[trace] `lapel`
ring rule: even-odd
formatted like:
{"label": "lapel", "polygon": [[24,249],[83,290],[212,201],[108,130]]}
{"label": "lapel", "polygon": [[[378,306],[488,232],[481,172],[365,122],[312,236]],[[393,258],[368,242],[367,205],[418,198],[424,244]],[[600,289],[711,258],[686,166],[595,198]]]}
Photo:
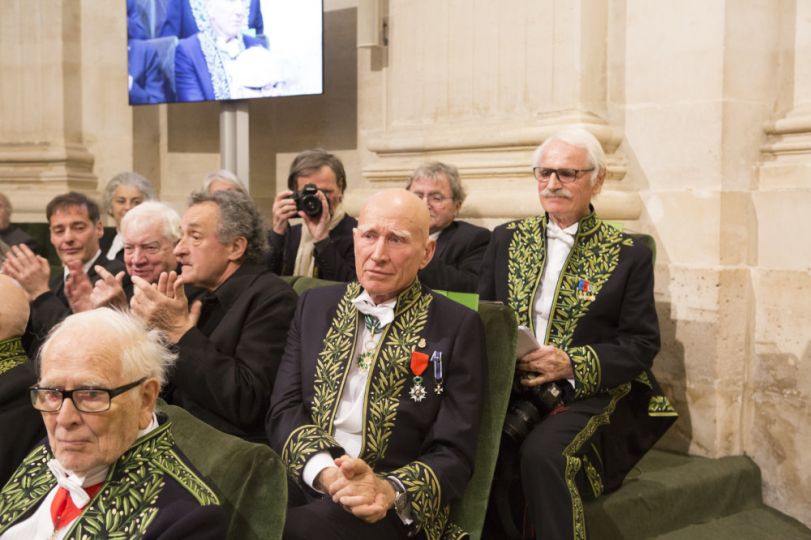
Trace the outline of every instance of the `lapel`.
{"label": "lapel", "polygon": [[436,243],[436,250],[434,256],[436,258],[442,258],[452,239],[458,227],[457,221],[454,221],[440,233]]}
{"label": "lapel", "polygon": [[[416,281],[398,296],[394,321],[385,328],[377,351],[370,367],[364,406],[364,430],[360,455],[372,468],[386,454],[392,430],[396,422],[397,411],[403,391],[409,379],[411,354],[417,347],[427,322],[429,307],[433,297]],[[360,283],[355,282],[348,284],[324,339],[324,347],[316,360],[314,395],[311,413],[313,422],[329,433],[334,431],[334,420],[349,370],[349,363],[354,360],[359,321],[358,311],[351,302],[361,291]]]}

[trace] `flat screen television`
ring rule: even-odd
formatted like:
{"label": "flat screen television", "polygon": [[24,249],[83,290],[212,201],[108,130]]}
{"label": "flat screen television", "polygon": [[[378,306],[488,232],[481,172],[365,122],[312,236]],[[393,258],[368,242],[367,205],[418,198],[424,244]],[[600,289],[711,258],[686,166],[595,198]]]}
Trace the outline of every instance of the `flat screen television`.
{"label": "flat screen television", "polygon": [[128,90],[130,105],[245,99],[318,94],[323,93],[323,0],[126,0],[128,26]]}

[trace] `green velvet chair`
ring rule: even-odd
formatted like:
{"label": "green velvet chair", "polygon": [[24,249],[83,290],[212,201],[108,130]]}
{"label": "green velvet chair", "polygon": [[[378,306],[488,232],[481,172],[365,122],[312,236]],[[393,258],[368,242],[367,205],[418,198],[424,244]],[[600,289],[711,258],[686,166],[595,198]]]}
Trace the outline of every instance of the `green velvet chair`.
{"label": "green velvet chair", "polygon": [[515,348],[517,328],[513,311],[508,307],[498,302],[480,302],[478,310],[485,327],[487,358],[487,371],[483,410],[474,473],[460,501],[455,504],[452,510],[451,519],[469,533],[473,539],[481,538],[494,473],[498,455],[502,428],[509,400],[515,369]]}
{"label": "green velvet chair", "polygon": [[173,434],[177,444],[199,471],[209,479],[220,496],[231,517],[227,540],[272,540],[281,538],[285,520],[287,496],[287,483],[285,467],[277,454],[268,446],[248,442],[219,431],[196,418],[182,408],[160,402],[159,409],[165,413],[173,423]]}

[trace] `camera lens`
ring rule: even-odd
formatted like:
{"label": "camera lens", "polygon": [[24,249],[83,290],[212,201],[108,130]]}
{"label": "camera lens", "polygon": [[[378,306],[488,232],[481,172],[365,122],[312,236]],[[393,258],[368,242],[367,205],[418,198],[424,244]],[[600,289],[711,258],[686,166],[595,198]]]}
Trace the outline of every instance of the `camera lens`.
{"label": "camera lens", "polygon": [[294,193],[292,197],[296,202],[297,210],[302,211],[307,215],[313,218],[317,218],[321,215],[323,210],[321,202],[317,195],[319,189],[313,184],[306,184],[300,192]]}
{"label": "camera lens", "polygon": [[309,216],[313,217],[317,217],[321,215],[322,211],[322,205],[320,200],[314,195],[310,195],[308,196],[304,196],[301,201],[301,209]]}
{"label": "camera lens", "polygon": [[516,445],[520,445],[532,429],[541,419],[541,414],[532,402],[522,400],[514,403],[506,415],[503,428],[503,434]]}

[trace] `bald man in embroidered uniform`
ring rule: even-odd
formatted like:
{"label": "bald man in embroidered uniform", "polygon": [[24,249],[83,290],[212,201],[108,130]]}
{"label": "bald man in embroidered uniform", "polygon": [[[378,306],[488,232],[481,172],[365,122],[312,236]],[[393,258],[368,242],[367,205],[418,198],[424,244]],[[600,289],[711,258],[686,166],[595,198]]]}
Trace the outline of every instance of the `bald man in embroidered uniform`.
{"label": "bald man in embroidered uniform", "polygon": [[[580,127],[552,135],[534,152],[533,169],[544,214],[496,227],[485,257],[479,289],[482,299],[500,300],[514,309],[517,322],[533,331],[539,346],[518,359],[517,374],[520,386],[527,390],[515,393],[504,427],[519,449],[502,444],[502,464],[513,455],[520,464],[520,477],[537,539],[586,538],[582,500],[618,488],[627,472],[675,420],[676,415],[659,388],[650,368],[659,347],[659,330],[653,295],[653,259],[651,251],[636,239],[597,219],[590,201],[600,191],[606,174],[605,156],[598,139]],[[528,390],[553,389],[564,402],[538,423],[523,420],[515,407],[530,405],[543,414],[543,403],[528,395]],[[522,441],[515,433],[527,433]]]}
{"label": "bald man in embroidered uniform", "polygon": [[368,200],[353,235],[358,282],[313,289],[301,295],[275,385],[267,425],[272,446],[281,454],[292,480],[285,538],[334,538],[373,539],[404,538],[414,534],[432,540],[448,534],[456,538],[463,532],[448,521],[449,505],[461,496],[473,470],[483,387],[484,352],[482,323],[477,313],[432,292],[420,284],[416,273],[430,261],[436,244],[429,237],[427,207],[414,194],[400,189],[379,192]]}
{"label": "bald man in embroidered uniform", "polygon": [[30,311],[26,292],[15,280],[0,273],[0,345],[0,433],[6,434],[0,438],[0,486],[3,485],[28,452],[44,437],[45,431],[38,414],[30,405],[28,388],[36,382],[34,369],[25,352],[21,338],[24,334]]}

